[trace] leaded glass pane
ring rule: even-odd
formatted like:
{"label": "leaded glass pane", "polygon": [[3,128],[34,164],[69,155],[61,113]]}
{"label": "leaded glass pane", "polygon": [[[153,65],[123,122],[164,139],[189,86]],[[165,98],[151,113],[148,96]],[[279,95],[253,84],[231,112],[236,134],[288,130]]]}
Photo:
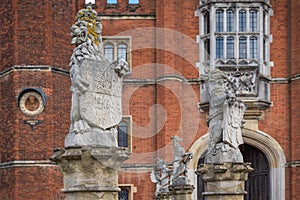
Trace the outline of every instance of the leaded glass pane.
{"label": "leaded glass pane", "polygon": [[204,43],[205,54],[204,58],[205,56],[205,60],[209,60],[210,58],[210,40],[208,39],[206,39]]}
{"label": "leaded glass pane", "polygon": [[239,58],[242,59],[246,59],[247,57],[247,42],[245,37],[240,37],[239,40]]}
{"label": "leaded glass pane", "polygon": [[246,23],[247,25],[246,20],[247,22],[246,17],[246,11],[244,10],[240,10],[239,13],[239,31],[241,32],[245,32],[246,30]]}
{"label": "leaded glass pane", "polygon": [[118,194],[118,200],[128,200],[129,198],[129,191],[126,189],[121,189],[121,190]]}
{"label": "leaded glass pane", "polygon": [[107,4],[117,4],[117,0],[107,0]]}
{"label": "leaded glass pane", "polygon": [[219,59],[223,59],[223,55],[224,49],[223,39],[222,37],[218,37],[217,39],[216,37],[216,58]]}
{"label": "leaded glass pane", "polygon": [[257,54],[258,50],[257,39],[256,37],[251,37],[250,40],[250,58],[253,59],[257,59]]}
{"label": "leaded glass pane", "polygon": [[217,10],[216,13],[216,32],[223,32],[224,28],[223,27],[223,11],[221,10]]}
{"label": "leaded glass pane", "polygon": [[106,58],[112,61],[113,59],[114,61],[114,46],[111,44],[106,44],[104,47],[104,54]]}
{"label": "leaded glass pane", "polygon": [[128,147],[128,125],[127,123],[122,121],[118,126],[118,146],[121,147]]}
{"label": "leaded glass pane", "polygon": [[127,3],[132,4],[139,4],[139,0],[129,0],[129,2]]}
{"label": "leaded glass pane", "polygon": [[255,10],[250,10],[250,31],[252,32],[256,32],[257,30],[257,11]]}
{"label": "leaded glass pane", "polygon": [[226,14],[227,20],[227,32],[233,32],[234,30],[234,12],[232,10],[228,10]]}
{"label": "leaded glass pane", "polygon": [[234,57],[234,38],[232,37],[228,37],[227,40],[227,50],[226,48],[227,52],[227,59],[233,59]]}
{"label": "leaded glass pane", "polygon": [[206,12],[204,16],[204,34],[206,34],[210,33],[210,25],[209,12]]}
{"label": "leaded glass pane", "polygon": [[127,60],[127,46],[123,44],[119,44],[117,48],[118,48],[118,57],[119,59],[123,59]]}

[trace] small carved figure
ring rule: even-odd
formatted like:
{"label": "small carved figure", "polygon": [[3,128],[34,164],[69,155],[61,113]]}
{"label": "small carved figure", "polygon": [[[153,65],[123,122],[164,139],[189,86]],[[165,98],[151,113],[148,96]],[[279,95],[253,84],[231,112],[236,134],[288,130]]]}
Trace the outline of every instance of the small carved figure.
{"label": "small carved figure", "polygon": [[171,170],[167,168],[167,162],[161,159],[157,159],[157,162],[155,167],[154,170],[151,171],[150,176],[152,182],[155,183],[156,183],[156,191],[155,193],[156,195],[160,193],[169,192],[168,188],[170,181],[170,174]]}
{"label": "small carved figure", "polygon": [[30,111],[34,111],[38,109],[39,107],[39,102],[37,98],[34,96],[32,95],[30,96],[26,99],[25,104],[26,109],[28,109]]}
{"label": "small carved figure", "polygon": [[193,157],[192,153],[186,153],[183,147],[180,146],[179,142],[183,141],[181,140],[183,139],[176,136],[174,136],[172,137],[173,143],[174,153],[173,170],[171,178],[172,185],[183,185],[188,184],[187,173],[187,166],[189,162]]}

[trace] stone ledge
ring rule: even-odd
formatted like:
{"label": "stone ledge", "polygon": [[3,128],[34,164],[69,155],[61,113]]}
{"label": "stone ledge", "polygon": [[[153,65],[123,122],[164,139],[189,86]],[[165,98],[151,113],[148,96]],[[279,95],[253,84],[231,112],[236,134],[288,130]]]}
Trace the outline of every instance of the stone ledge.
{"label": "stone ledge", "polygon": [[240,181],[244,181],[248,179],[248,173],[252,171],[253,171],[253,169],[250,165],[250,163],[225,163],[221,164],[203,164],[199,166],[201,167],[197,169],[196,174],[198,175],[202,175],[204,181],[208,182],[209,181],[232,181],[236,180]]}

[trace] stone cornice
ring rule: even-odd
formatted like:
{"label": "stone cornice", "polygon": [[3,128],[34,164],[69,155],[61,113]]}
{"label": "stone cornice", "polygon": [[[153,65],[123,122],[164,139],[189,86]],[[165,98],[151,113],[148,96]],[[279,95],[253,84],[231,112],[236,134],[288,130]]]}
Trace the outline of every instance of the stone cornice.
{"label": "stone cornice", "polygon": [[285,164],[287,165],[284,166],[289,167],[300,167],[300,160],[295,160],[297,161],[293,161]]}
{"label": "stone cornice", "polygon": [[156,18],[155,14],[139,14],[135,15],[129,14],[131,15],[127,14],[103,14],[105,15],[101,15],[101,19],[104,20],[155,20]]}
{"label": "stone cornice", "polygon": [[69,71],[60,68],[52,67],[54,66],[44,65],[26,65],[24,66],[13,66],[1,72],[0,73],[0,78],[1,78],[8,75],[13,72],[22,71],[47,71],[55,73],[63,74],[64,75],[69,76]]}
{"label": "stone cornice", "polygon": [[56,163],[53,162],[49,160],[20,160],[18,161],[12,161],[1,163],[0,164],[0,169],[8,168],[19,167],[39,167],[52,166],[56,166]]}

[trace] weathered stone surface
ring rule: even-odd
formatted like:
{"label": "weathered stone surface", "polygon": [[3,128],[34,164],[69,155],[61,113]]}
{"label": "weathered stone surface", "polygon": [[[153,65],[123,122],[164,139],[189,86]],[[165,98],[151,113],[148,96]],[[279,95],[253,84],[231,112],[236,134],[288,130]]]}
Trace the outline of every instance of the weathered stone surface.
{"label": "weathered stone surface", "polygon": [[191,200],[192,198],[192,196],[191,196],[193,192],[194,188],[194,186],[192,185],[182,185],[180,186],[170,186],[170,188],[169,188],[171,195],[172,193],[173,200]]}
{"label": "weathered stone surface", "polygon": [[104,130],[99,128],[93,128],[84,134],[77,133],[79,134],[71,133],[67,134],[66,138],[65,139],[65,147],[78,147],[87,145],[91,145],[110,146],[117,146],[117,142],[116,138],[117,130],[113,128],[108,130]]}
{"label": "weathered stone surface", "polygon": [[77,199],[75,200],[87,199],[94,200],[99,199],[116,200],[118,191],[121,190],[118,187],[118,171],[123,161],[129,158],[129,152],[121,148],[102,146],[85,146],[87,147],[69,148],[56,150],[54,155],[51,159],[57,163],[58,163],[63,173],[64,179],[64,189],[62,190],[65,194],[66,200],[70,200]]}
{"label": "weathered stone surface", "polygon": [[[71,123],[68,137],[65,143],[65,147],[73,147],[83,145],[96,145],[98,141],[98,145],[117,146],[115,140],[110,136],[117,137],[113,133],[111,136],[110,132],[115,132],[114,127],[122,120],[122,107],[121,103],[122,89],[122,77],[128,70],[128,65],[126,61],[121,59],[115,61],[111,61],[106,58],[102,51],[102,42],[101,38],[102,26],[101,21],[95,10],[94,11],[89,5],[86,9],[82,9],[77,13],[76,20],[71,29],[72,43],[76,45],[70,60],[70,73],[72,85],[71,87],[72,95],[71,118]],[[82,137],[74,134],[80,134],[85,135]],[[107,131],[110,135],[106,137]],[[91,136],[91,139],[86,139]],[[83,140],[79,141],[81,137]]]}
{"label": "weathered stone surface", "polygon": [[[155,183],[156,183],[156,189],[155,196],[160,195],[160,193],[162,193],[164,194],[169,192],[168,186],[169,186],[171,170],[167,167],[167,162],[161,159],[157,159],[157,162],[155,168],[151,171],[150,176],[152,182]],[[162,196],[164,196],[163,194]]]}
{"label": "weathered stone surface", "polygon": [[173,137],[172,137],[174,152],[173,170],[171,178],[171,185],[176,186],[182,186],[190,184],[187,176],[187,166],[190,161],[193,157],[193,154],[188,152],[186,153],[184,148],[179,144],[182,140],[183,139],[176,136],[175,136]]}
{"label": "weathered stone surface", "polygon": [[221,198],[228,200],[230,199],[243,200],[246,193],[244,186],[245,182],[248,178],[248,173],[254,169],[250,167],[250,163],[225,163],[221,164],[206,164],[202,165],[197,169],[196,174],[201,175],[204,181],[204,190],[203,194],[207,200],[216,200]]}
{"label": "weathered stone surface", "polygon": [[[243,158],[238,146],[243,143],[241,129],[243,126],[243,117],[246,107],[244,103],[236,98],[236,90],[234,90],[234,87],[235,82],[223,72],[217,69],[210,71],[202,78],[207,82],[209,91],[210,98],[209,111],[208,123],[210,136],[209,145],[207,155],[205,159],[205,163],[213,163],[236,162],[243,162]],[[227,85],[231,85],[233,86],[230,90],[225,86],[224,81],[227,80]]]}
{"label": "weathered stone surface", "polygon": [[169,192],[162,192],[160,193],[156,195],[155,194],[154,200],[172,200],[173,198],[172,199],[172,194]]}

